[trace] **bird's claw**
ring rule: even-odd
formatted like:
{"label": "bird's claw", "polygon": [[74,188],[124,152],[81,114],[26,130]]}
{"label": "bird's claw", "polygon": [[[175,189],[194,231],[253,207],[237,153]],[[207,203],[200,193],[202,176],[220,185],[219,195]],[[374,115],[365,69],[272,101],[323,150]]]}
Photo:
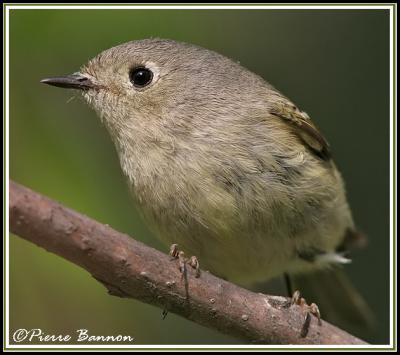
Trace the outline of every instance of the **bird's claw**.
{"label": "bird's claw", "polygon": [[185,258],[184,252],[179,250],[178,248],[178,244],[172,244],[170,248],[169,255],[174,259],[178,259],[179,263],[179,270],[180,270],[182,274],[182,278],[186,276],[186,264],[187,264],[192,267],[195,271],[195,276],[196,278],[200,277],[200,271],[199,262],[196,256],[191,256],[189,259]]}
{"label": "bird's claw", "polygon": [[195,277],[198,278],[200,277],[200,271],[199,262],[196,256],[191,256],[188,262],[189,265],[194,269],[195,269]]}
{"label": "bird's claw", "polygon": [[174,259],[178,258],[179,251],[178,248],[178,244],[172,244],[170,247],[169,255]]}
{"label": "bird's claw", "polygon": [[315,303],[311,303],[311,305],[308,305],[305,299],[303,298],[298,290],[296,290],[293,294],[290,303],[291,306],[296,305],[300,306],[306,313],[305,318],[301,332],[301,337],[306,337],[308,333],[311,321],[311,315],[314,315],[318,320],[318,325],[322,325],[321,319],[321,315],[318,307]]}

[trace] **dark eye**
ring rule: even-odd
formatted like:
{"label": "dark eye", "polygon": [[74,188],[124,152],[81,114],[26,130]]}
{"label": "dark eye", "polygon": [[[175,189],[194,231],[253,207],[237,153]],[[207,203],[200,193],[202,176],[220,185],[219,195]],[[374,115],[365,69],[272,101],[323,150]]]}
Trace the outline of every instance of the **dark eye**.
{"label": "dark eye", "polygon": [[144,67],[139,67],[131,70],[130,74],[130,80],[134,86],[139,87],[144,87],[150,83],[152,83],[151,82],[153,78],[153,72],[148,69]]}

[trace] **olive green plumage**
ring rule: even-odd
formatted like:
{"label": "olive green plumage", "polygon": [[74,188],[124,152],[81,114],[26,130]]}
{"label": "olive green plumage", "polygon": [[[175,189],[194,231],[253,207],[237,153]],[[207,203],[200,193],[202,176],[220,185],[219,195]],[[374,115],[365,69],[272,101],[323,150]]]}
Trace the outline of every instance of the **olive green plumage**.
{"label": "olive green plumage", "polygon": [[64,83],[64,87],[75,87],[83,90],[84,99],[97,111],[114,141],[123,171],[136,201],[149,225],[166,244],[176,243],[188,255],[192,254],[198,257],[203,268],[236,282],[247,285],[285,273],[300,273],[324,268],[349,261],[341,252],[351,236],[356,236],[342,178],[331,157],[328,143],[305,113],[260,77],[228,58],[204,48],[170,40],[149,39],[129,42],[106,50],[93,59]]}

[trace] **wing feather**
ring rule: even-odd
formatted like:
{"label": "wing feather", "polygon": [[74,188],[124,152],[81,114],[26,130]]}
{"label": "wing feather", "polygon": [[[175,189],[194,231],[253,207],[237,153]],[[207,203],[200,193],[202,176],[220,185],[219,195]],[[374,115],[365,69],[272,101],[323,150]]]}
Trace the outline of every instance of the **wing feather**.
{"label": "wing feather", "polygon": [[293,104],[287,100],[282,100],[282,99],[274,102],[273,106],[269,109],[271,114],[285,121],[293,127],[294,131],[305,144],[318,156],[322,159],[327,161],[331,159],[331,154],[328,142],[326,140],[313,123],[307,114],[299,109]]}

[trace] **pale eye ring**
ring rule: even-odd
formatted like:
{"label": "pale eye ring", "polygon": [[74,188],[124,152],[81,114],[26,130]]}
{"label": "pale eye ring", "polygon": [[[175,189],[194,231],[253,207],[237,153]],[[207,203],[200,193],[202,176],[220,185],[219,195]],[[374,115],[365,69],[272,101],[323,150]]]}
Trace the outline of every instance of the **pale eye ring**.
{"label": "pale eye ring", "polygon": [[153,78],[153,72],[149,69],[145,67],[135,67],[130,71],[129,76],[131,82],[135,87],[142,88],[148,85],[152,82]]}

